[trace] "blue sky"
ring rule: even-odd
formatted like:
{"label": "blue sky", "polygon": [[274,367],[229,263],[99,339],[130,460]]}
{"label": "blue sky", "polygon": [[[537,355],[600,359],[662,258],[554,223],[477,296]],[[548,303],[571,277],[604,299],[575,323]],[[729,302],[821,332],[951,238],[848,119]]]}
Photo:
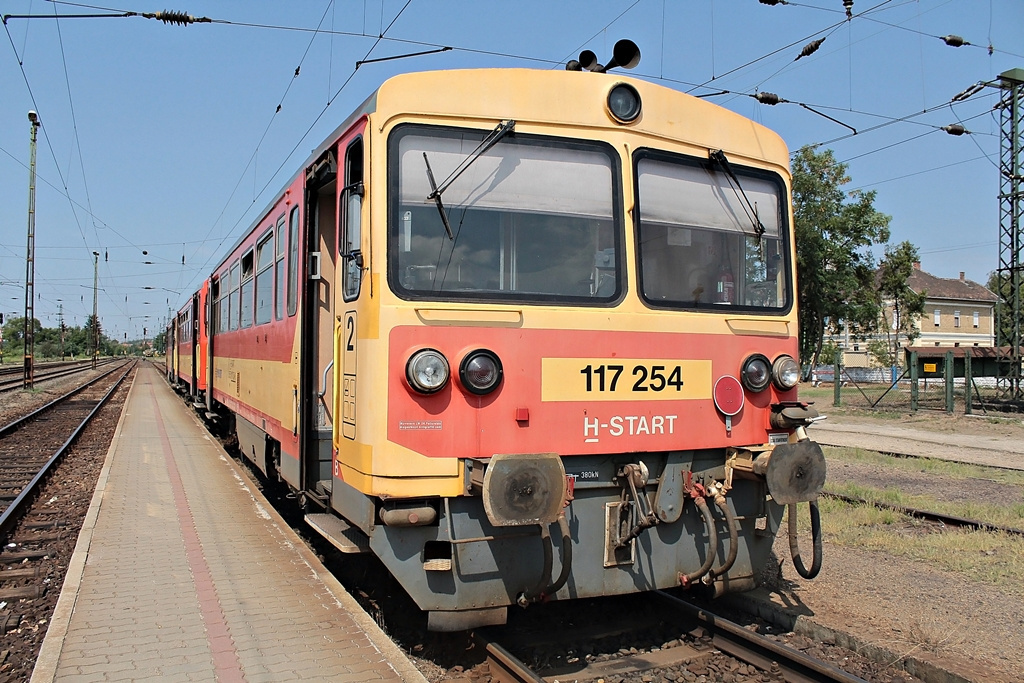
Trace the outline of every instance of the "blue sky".
{"label": "blue sky", "polygon": [[[60,304],[68,324],[81,325],[92,310],[93,251],[99,252],[99,311],[104,330],[115,340],[153,334],[256,217],[272,195],[346,115],[389,76],[406,71],[483,67],[558,68],[585,47],[606,61],[616,40],[629,37],[639,45],[643,58],[633,75],[696,94],[730,92],[709,99],[777,130],[792,149],[821,142],[849,165],[849,189],[876,190],[876,208],[892,216],[892,241],[910,240],[920,249],[924,269],[940,277],[966,276],[983,283],[998,263],[998,90],[987,87],[962,103],[949,105],[952,96],[1012,68],[1024,68],[1024,2],[1013,0],[854,0],[852,21],[846,21],[842,0],[805,0],[771,7],[752,0],[535,1],[385,0],[195,1],[179,6],[130,1],[77,4],[30,0],[4,0],[2,14],[50,15],[50,19],[8,19],[0,48],[0,312],[22,316],[24,308],[30,109],[37,109],[42,121],[37,160],[35,311],[45,326],[55,326]],[[52,19],[54,13],[156,12],[167,9],[208,17],[216,23],[177,26],[146,18]],[[454,48],[442,53],[356,66],[354,62],[441,47]],[[773,91],[793,104],[762,105],[748,95]],[[960,121],[972,134],[952,137],[938,128]],[[815,54],[795,61],[805,43],[826,38]],[[959,35],[972,44],[949,48],[939,36]],[[799,102],[857,129],[858,133],[805,109]]]}

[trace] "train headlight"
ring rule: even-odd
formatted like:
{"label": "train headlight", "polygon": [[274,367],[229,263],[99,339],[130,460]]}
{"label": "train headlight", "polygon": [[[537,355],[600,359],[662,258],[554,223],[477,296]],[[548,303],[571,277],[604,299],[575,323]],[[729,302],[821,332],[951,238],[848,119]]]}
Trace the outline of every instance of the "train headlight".
{"label": "train headlight", "polygon": [[777,388],[784,391],[794,388],[799,382],[800,369],[798,363],[791,357],[787,355],[782,355],[775,359],[772,369],[773,380]]}
{"label": "train headlight", "polygon": [[629,123],[637,119],[641,111],[641,99],[635,88],[625,83],[619,83],[612,88],[608,96],[607,105],[610,113],[618,122]]}
{"label": "train headlight", "polygon": [[502,365],[497,355],[490,351],[482,349],[469,352],[460,364],[459,377],[462,384],[471,394],[484,395],[494,391],[502,381],[503,373]]}
{"label": "train headlight", "polygon": [[406,367],[406,377],[409,384],[413,389],[421,393],[428,394],[435,393],[444,387],[449,378],[450,372],[448,362],[440,352],[429,348],[418,351],[411,356]]}
{"label": "train headlight", "polygon": [[767,357],[761,354],[755,354],[748,357],[743,364],[741,374],[742,383],[746,389],[752,392],[757,393],[766,389],[771,382],[772,378],[770,361]]}

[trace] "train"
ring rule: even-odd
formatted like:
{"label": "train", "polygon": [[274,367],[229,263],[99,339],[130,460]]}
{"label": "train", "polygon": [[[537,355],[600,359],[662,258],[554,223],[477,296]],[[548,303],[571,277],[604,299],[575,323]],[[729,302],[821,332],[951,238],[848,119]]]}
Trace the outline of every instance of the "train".
{"label": "train", "polygon": [[[607,67],[585,52],[564,70],[478,69],[412,72],[388,78],[319,145],[191,296],[168,327],[167,377],[209,419],[237,440],[240,453],[265,476],[291,488],[309,526],[343,553],[373,553],[425,614],[430,630],[454,631],[505,623],[510,607],[680,587],[720,595],[754,588],[787,516],[793,563],[811,579],[821,568],[821,535],[817,501],[827,472],[822,451],[804,429],[821,416],[800,399],[794,241],[788,149],[780,136],[746,118],[694,96],[610,70],[635,65],[640,51],[621,40]],[[797,542],[796,509],[805,502],[811,511],[813,558],[805,567]]]}

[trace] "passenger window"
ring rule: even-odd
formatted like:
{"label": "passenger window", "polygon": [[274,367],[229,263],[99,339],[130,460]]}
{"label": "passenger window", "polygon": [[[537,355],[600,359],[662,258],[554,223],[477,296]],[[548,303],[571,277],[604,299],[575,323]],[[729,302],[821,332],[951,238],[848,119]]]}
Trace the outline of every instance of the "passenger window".
{"label": "passenger window", "polygon": [[221,300],[219,294],[220,288],[218,279],[213,279],[211,283],[210,293],[207,299],[207,305],[211,310],[208,318],[209,324],[209,334],[213,335],[220,332],[219,326],[221,317]]}
{"label": "passenger window", "polygon": [[229,327],[231,331],[237,330],[239,326],[238,323],[239,318],[238,313],[238,295],[240,280],[240,268],[239,263],[237,260],[232,266],[230,272],[230,294],[228,302],[228,307]]}
{"label": "passenger window", "polygon": [[258,244],[256,252],[256,304],[255,317],[257,325],[270,322],[272,318],[274,249],[273,234],[271,230]]}
{"label": "passenger window", "polygon": [[298,239],[299,211],[298,207],[293,207],[290,214],[288,236],[288,275],[287,298],[287,314],[291,316],[295,315],[297,310],[298,259]]}
{"label": "passenger window", "polygon": [[283,317],[284,307],[285,277],[285,256],[286,252],[285,229],[285,219],[283,215],[279,219],[277,225],[276,250],[275,280],[276,284],[275,293],[275,319],[280,321]]}
{"label": "passenger window", "polygon": [[251,327],[253,323],[253,265],[254,255],[251,250],[242,257],[241,266],[241,271],[242,279],[240,301],[240,325],[242,328]]}

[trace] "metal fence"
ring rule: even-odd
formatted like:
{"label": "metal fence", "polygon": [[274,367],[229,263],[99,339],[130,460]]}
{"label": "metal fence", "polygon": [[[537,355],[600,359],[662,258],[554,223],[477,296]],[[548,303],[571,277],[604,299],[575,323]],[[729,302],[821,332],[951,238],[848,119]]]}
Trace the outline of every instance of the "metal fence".
{"label": "metal fence", "polygon": [[[971,374],[971,362],[955,364],[951,354],[934,363],[921,364],[912,353],[907,368],[847,368],[839,366],[823,366],[816,369],[812,376],[815,386],[827,387],[831,384],[833,405],[873,409],[884,411],[910,412],[929,410],[964,414],[985,413],[1001,404],[995,377],[976,377]],[[929,372],[921,372],[922,367],[929,368]],[[837,375],[841,381],[835,382]]]}

